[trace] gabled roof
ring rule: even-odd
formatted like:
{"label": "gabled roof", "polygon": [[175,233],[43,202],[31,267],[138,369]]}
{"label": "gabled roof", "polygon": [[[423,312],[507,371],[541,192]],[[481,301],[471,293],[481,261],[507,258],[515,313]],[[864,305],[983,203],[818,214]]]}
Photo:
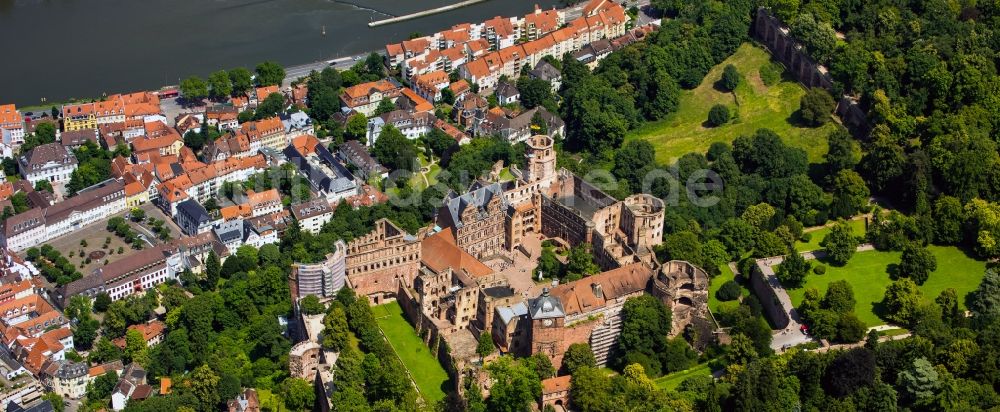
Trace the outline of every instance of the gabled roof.
{"label": "gabled roof", "polygon": [[608,301],[612,301],[644,290],[655,273],[647,266],[640,263],[632,264],[557,286],[551,291],[551,295],[559,299],[567,315],[573,315],[590,312],[605,306]]}
{"label": "gabled roof", "polygon": [[463,272],[473,277],[487,276],[493,273],[491,269],[474,257],[457,246],[454,242],[454,235],[451,228],[446,228],[440,232],[425,238],[421,241],[421,260],[423,264],[438,273],[445,271],[450,268],[454,270]]}

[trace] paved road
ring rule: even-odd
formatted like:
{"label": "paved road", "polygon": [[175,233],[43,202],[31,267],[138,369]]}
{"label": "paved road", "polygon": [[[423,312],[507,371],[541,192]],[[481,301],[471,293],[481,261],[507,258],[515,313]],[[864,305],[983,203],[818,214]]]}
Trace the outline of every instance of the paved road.
{"label": "paved road", "polygon": [[[778,256],[757,260],[758,264],[769,285],[774,291],[784,311],[789,314],[790,322],[784,330],[774,331],[771,349],[780,350],[786,345],[791,346],[809,342],[814,340],[811,336],[801,333],[800,328],[802,324],[801,319],[787,292],[783,287],[775,274],[774,267],[782,263],[784,256]],[[826,255],[826,251],[821,251],[802,252],[801,255],[807,260],[820,259]],[[857,252],[869,251],[874,249],[873,245],[867,243],[857,246]]]}

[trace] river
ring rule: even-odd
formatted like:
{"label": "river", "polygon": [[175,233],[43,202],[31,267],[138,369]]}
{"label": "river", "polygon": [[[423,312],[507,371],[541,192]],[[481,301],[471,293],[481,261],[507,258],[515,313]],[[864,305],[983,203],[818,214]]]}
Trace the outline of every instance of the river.
{"label": "river", "polygon": [[367,22],[450,4],[459,0],[0,0],[0,49],[5,51],[0,59],[0,103],[16,103],[20,106],[38,105],[43,97],[48,102],[148,89],[155,89],[191,75],[205,76],[216,70],[243,66],[251,69],[262,60],[274,60],[286,66],[300,64],[382,48],[386,43],[401,41],[414,32],[428,34],[459,23],[481,21],[496,15],[521,15],[529,13],[535,3],[545,8],[561,4],[556,0],[493,0],[435,15],[375,28],[368,28]]}

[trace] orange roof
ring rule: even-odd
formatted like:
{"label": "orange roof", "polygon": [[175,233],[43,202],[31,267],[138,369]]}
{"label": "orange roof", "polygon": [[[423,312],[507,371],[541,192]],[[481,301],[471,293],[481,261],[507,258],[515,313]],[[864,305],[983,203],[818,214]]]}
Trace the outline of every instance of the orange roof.
{"label": "orange roof", "polygon": [[541,11],[539,7],[535,4],[535,11],[529,14],[524,17],[524,23],[526,27],[533,27],[540,32],[545,33],[557,29],[559,24],[559,19],[558,12],[554,9]]}
{"label": "orange roof", "polygon": [[554,46],[555,42],[553,38],[548,36],[546,36],[536,40],[525,43],[522,45],[525,55],[525,56],[529,56],[534,55],[539,53],[543,53]]}
{"label": "orange roof", "polygon": [[403,48],[401,43],[394,43],[392,44],[388,44],[384,47],[386,47],[386,52],[388,56],[393,56],[400,55],[404,53]]}
{"label": "orange roof", "polygon": [[420,54],[425,50],[430,47],[430,40],[425,37],[421,37],[415,39],[407,40],[402,42],[401,45],[405,52],[409,53]]}
{"label": "orange roof", "polygon": [[454,241],[454,236],[451,228],[447,228],[421,241],[421,260],[426,266],[439,273],[450,268],[457,271],[461,270],[473,277],[480,277],[489,275],[493,273],[491,269],[471,255],[457,246]]}
{"label": "orange roof", "polygon": [[475,79],[481,79],[490,75],[491,71],[488,64],[486,63],[485,59],[477,59],[466,63],[466,71]]}
{"label": "orange roof", "polygon": [[170,394],[172,385],[172,380],[168,377],[160,377],[160,388],[159,393],[161,396]]}
{"label": "orange roof", "polygon": [[[641,292],[654,274],[652,269],[640,263],[635,263],[595,275],[576,281],[563,284],[552,289],[551,294],[559,299],[562,304],[567,315],[574,315],[589,312],[602,307],[610,300],[618,299],[633,293]],[[599,285],[603,293],[599,295],[595,293],[593,285]]]}
{"label": "orange roof", "polygon": [[314,136],[306,134],[298,136],[292,139],[292,144],[298,152],[305,156],[315,153],[315,148],[319,143],[318,139]]}
{"label": "orange roof", "polygon": [[23,118],[17,110],[15,104],[7,104],[5,105],[0,105],[0,125],[7,124],[20,124],[23,122]]}
{"label": "orange roof", "polygon": [[237,97],[232,97],[230,100],[231,104],[236,107],[243,107],[248,105],[250,100],[246,97],[240,96]]}
{"label": "orange roof", "polygon": [[509,18],[497,16],[488,20],[483,23],[485,28],[492,28],[497,35],[503,37],[507,37],[514,34],[514,27]]}
{"label": "orange roof", "polygon": [[133,140],[132,143],[135,152],[139,153],[151,151],[159,151],[159,150],[173,145],[180,141],[180,139],[175,131],[174,134],[150,138],[141,136]]}
{"label": "orange roof", "polygon": [[402,91],[403,95],[405,96],[414,103],[414,111],[419,112],[428,112],[434,109],[433,105],[425,99],[417,94],[412,89],[408,88],[403,88]]}
{"label": "orange roof", "polygon": [[221,218],[225,221],[229,221],[238,218],[247,218],[252,216],[252,211],[250,206],[246,204],[242,204],[240,205],[236,205],[224,207],[220,209]]}
{"label": "orange roof", "polygon": [[571,379],[571,375],[565,375],[546,379],[541,381],[542,389],[542,394],[548,394],[561,392],[570,390]]}
{"label": "orange roof", "polygon": [[464,79],[459,79],[459,80],[449,85],[449,87],[455,96],[457,96],[463,93],[470,91],[471,87],[468,82]]}
{"label": "orange roof", "polygon": [[[161,321],[155,320],[147,323],[132,325],[127,328],[129,330],[138,330],[142,335],[143,340],[147,343],[159,336],[163,335],[165,328],[165,324]],[[126,344],[126,340],[125,337],[120,337],[113,340],[113,343],[120,348],[125,348]]]}
{"label": "orange roof", "polygon": [[251,190],[247,191],[248,202],[251,206],[255,206],[260,204],[277,202],[281,202],[281,197],[277,189],[272,189],[261,192],[255,192]]}
{"label": "orange roof", "polygon": [[503,48],[498,51],[500,58],[503,63],[515,62],[519,62],[524,59],[527,55],[524,49],[521,45],[514,45],[514,46]]}
{"label": "orange roof", "polygon": [[470,42],[466,43],[469,49],[469,53],[475,56],[477,56],[486,51],[491,47],[488,41],[483,38]]}
{"label": "orange roof", "polygon": [[136,182],[132,182],[125,185],[125,196],[132,196],[136,195],[145,191],[145,189],[140,183]]}
{"label": "orange roof", "polygon": [[347,96],[353,99],[369,96],[372,92],[374,90],[384,93],[394,90],[397,87],[387,80],[378,80],[378,81],[359,84],[345,89],[344,92]]}
{"label": "orange roof", "polygon": [[441,56],[452,62],[461,60],[465,58],[465,53],[464,49],[460,46],[457,46],[446,49],[440,51]]}
{"label": "orange roof", "polygon": [[576,30],[570,27],[566,27],[555,31],[546,36],[552,39],[554,44],[558,44],[571,39],[575,36]]}
{"label": "orange roof", "polygon": [[449,83],[449,75],[444,71],[439,70],[420,75],[414,76],[413,81],[418,87],[427,90],[437,89],[437,85]]}
{"label": "orange roof", "polygon": [[255,89],[255,93],[258,101],[262,101],[272,94],[275,93],[280,93],[279,89],[277,85],[273,85],[271,86],[259,87]]}

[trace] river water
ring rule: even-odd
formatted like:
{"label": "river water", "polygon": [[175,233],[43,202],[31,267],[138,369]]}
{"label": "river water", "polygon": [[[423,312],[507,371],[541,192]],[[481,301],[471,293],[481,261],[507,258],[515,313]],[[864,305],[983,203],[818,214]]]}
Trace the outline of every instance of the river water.
{"label": "river water", "polygon": [[37,105],[43,98],[50,102],[146,89],[155,89],[191,75],[206,76],[213,71],[241,66],[251,68],[262,60],[273,60],[288,66],[383,48],[385,43],[401,41],[414,32],[428,34],[458,23],[481,21],[496,15],[522,15],[531,11],[535,3],[546,9],[560,3],[556,0],[493,0],[440,14],[375,28],[368,28],[367,22],[450,4],[456,0],[0,0],[0,79],[0,103],[16,103],[20,106]]}

